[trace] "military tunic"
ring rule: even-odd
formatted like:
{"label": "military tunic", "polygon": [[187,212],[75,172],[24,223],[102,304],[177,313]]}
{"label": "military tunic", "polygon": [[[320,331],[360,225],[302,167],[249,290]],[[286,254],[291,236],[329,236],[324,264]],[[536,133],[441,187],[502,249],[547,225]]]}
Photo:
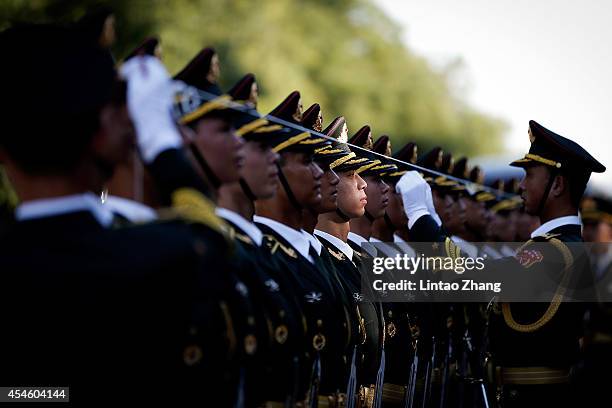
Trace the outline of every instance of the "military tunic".
{"label": "military tunic", "polygon": [[[320,377],[319,394],[326,395],[342,392],[346,389],[346,380],[348,369],[348,358],[347,353],[350,328],[343,302],[338,302],[340,295],[321,261],[311,254],[299,252],[289,241],[273,228],[257,221],[263,219],[257,216],[256,224],[264,234],[264,242],[272,254],[279,254],[282,262],[282,270],[286,273],[292,284],[292,290],[296,295],[306,319],[306,333],[303,351],[305,363],[301,370],[301,395],[305,396],[312,384],[311,378],[317,379],[320,365]],[[301,235],[301,231],[293,230],[297,234]],[[310,244],[302,237],[306,242],[307,249]]]}
{"label": "military tunic", "polygon": [[[579,358],[579,339],[582,335],[582,319],[587,305],[579,302],[558,302],[551,298],[551,302],[535,303],[505,303],[494,307],[490,319],[490,344],[496,363],[500,368],[498,397],[507,406],[539,406],[544,403],[563,405],[568,403],[575,394],[569,371]],[[544,273],[551,269],[549,265],[565,265],[577,287],[590,287],[588,265],[583,265],[586,258],[577,246],[568,247],[567,243],[578,243],[582,241],[580,225],[571,223],[559,225],[545,232],[538,233],[519,250],[515,258],[505,258],[487,263],[487,267],[512,268],[516,271],[528,270],[532,273]],[[430,216],[423,216],[414,223],[411,234],[416,240],[426,242],[445,242],[444,248],[456,254],[447,238]],[[530,243],[549,242],[545,253],[540,253],[535,262],[521,256],[530,249]]]}
{"label": "military tunic", "polygon": [[302,347],[301,340],[304,335],[303,317],[300,306],[296,301],[288,280],[277,259],[278,255],[271,255],[266,247],[263,247],[263,236],[256,226],[237,214],[224,209],[217,209],[218,214],[228,222],[229,234],[236,244],[234,260],[236,274],[247,285],[256,308],[258,324],[258,349],[247,380],[247,390],[250,395],[249,401],[254,401],[260,404],[267,401],[283,402],[297,397],[295,393],[298,379],[294,377],[299,367],[300,351]]}
{"label": "military tunic", "polygon": [[[45,200],[44,211],[25,216],[26,205],[19,208],[16,222],[0,246],[1,286],[5,291],[0,301],[3,320],[12,321],[11,328],[3,331],[0,350],[3,367],[3,384],[53,385],[71,385],[71,402],[97,401],[166,402],[188,401],[219,406],[233,406],[238,376],[233,321],[224,297],[227,243],[223,237],[205,224],[171,220],[117,229],[111,228],[112,216],[107,215],[96,196],[90,195]],[[203,383],[215,393],[201,393]]]}
{"label": "military tunic", "polygon": [[380,364],[382,341],[382,332],[383,328],[380,320],[381,314],[380,305],[367,300],[362,290],[360,272],[352,259],[356,259],[357,264],[359,255],[353,251],[351,258],[333,243],[315,230],[315,233],[328,253],[338,272],[340,277],[348,289],[357,311],[358,327],[360,335],[356,340],[361,355],[359,367],[359,384],[365,386],[370,386],[376,383],[376,378]]}

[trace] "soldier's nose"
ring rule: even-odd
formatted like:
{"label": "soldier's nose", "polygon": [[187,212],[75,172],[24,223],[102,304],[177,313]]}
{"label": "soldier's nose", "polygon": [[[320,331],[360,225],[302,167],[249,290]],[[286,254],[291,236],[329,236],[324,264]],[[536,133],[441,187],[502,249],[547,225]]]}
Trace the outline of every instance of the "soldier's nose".
{"label": "soldier's nose", "polygon": [[311,165],[313,176],[316,179],[320,179],[323,175],[324,173],[320,166],[314,162],[312,162]]}

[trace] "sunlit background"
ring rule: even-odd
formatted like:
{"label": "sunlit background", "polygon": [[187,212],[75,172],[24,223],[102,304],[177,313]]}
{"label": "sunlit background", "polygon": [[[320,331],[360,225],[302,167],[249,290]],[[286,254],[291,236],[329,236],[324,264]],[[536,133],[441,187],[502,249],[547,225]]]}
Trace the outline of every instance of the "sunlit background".
{"label": "sunlit background", "polygon": [[402,39],[409,48],[424,56],[438,69],[457,65],[461,67],[456,86],[463,89],[463,97],[479,110],[502,118],[511,126],[503,135],[503,148],[516,155],[528,148],[527,122],[533,119],[582,145],[610,169],[606,173],[593,175],[594,185],[608,192],[612,186],[612,157],[610,121],[612,117],[612,55],[610,51],[612,2],[604,0],[589,0],[580,2],[568,0],[470,0],[458,1],[448,0],[408,1],[376,0],[377,4],[402,25],[403,32]]}
{"label": "sunlit background", "polygon": [[[295,88],[301,91],[305,108],[315,101],[322,105],[325,125],[338,115],[346,116],[351,134],[364,124],[371,124],[375,138],[388,133],[396,150],[409,140],[418,142],[421,154],[437,144],[458,156],[467,155],[476,163],[483,164],[489,172],[509,170],[504,164],[528,150],[527,121],[533,119],[557,132],[578,141],[607,166],[612,166],[612,149],[608,149],[607,138],[612,90],[612,56],[610,52],[612,1],[515,0],[227,0],[103,0],[116,11],[118,40],[112,50],[118,62],[149,34],[161,36],[164,60],[171,73],[176,73],[204,46],[215,46],[221,58],[221,85],[226,90],[246,72],[256,73],[261,93],[259,111],[268,112]],[[0,3],[0,29],[15,21],[75,21],[99,1],[46,0],[6,0]],[[612,171],[592,177],[598,189],[607,192],[612,184]]]}

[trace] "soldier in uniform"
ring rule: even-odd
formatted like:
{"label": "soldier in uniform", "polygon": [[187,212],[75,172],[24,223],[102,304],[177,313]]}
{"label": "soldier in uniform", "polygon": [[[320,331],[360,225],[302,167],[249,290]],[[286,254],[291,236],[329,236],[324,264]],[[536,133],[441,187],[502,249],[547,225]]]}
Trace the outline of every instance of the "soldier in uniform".
{"label": "soldier in uniform", "polygon": [[[305,316],[306,334],[303,339],[303,362],[300,372],[301,377],[299,398],[306,399],[312,404],[334,406],[344,399],[349,362],[348,345],[350,321],[343,302],[337,302],[343,295],[303,231],[303,209],[316,207],[321,200],[320,183],[323,172],[313,160],[314,151],[330,143],[325,139],[311,136],[310,132],[296,132],[294,136],[274,147],[281,157],[278,168],[282,187],[273,198],[257,201],[255,221],[264,235],[264,241],[272,253],[277,253],[282,257],[283,267],[292,282],[293,289]],[[302,117],[301,102],[299,92],[295,91],[269,114],[271,120],[278,118],[298,125]]]}
{"label": "soldier in uniform", "polygon": [[490,209],[491,215],[491,228],[490,226],[492,240],[504,243],[500,250],[501,256],[514,256],[514,251],[510,246],[516,239],[516,223],[513,218],[517,210],[521,207],[521,202],[514,198],[503,198],[492,205]]}
{"label": "soldier in uniform", "polygon": [[[570,367],[577,362],[584,310],[583,304],[563,302],[566,285],[562,283],[549,303],[503,303],[491,316],[491,346],[498,365],[499,399],[507,407],[518,406],[567,405],[575,395],[570,384]],[[558,271],[564,278],[580,280],[588,278],[587,274],[581,273],[583,265],[573,263],[582,259],[581,254],[569,248],[565,243],[582,241],[578,207],[591,173],[605,171],[605,167],[576,143],[549,130],[534,121],[529,122],[529,132],[531,146],[524,158],[514,161],[512,165],[524,168],[526,173],[521,185],[525,211],[540,218],[542,225],[532,233],[532,239],[520,249],[515,258],[506,258],[491,262],[494,267],[512,266],[515,272],[530,269],[531,274],[544,273],[551,270],[550,265],[565,265]],[[426,242],[445,242],[444,250],[450,257],[456,249],[429,214],[434,211],[427,201],[427,185],[418,174],[408,172],[398,184],[409,220],[409,226],[414,239]],[[544,253],[535,251],[533,242],[549,243]]]}
{"label": "soldier in uniform", "polygon": [[[388,360],[383,398],[386,406],[415,406],[430,403],[433,368],[431,359],[434,342],[432,328],[436,321],[433,309],[426,303],[415,303],[407,296],[403,302],[384,303],[387,328],[385,345],[388,351]],[[397,230],[406,227],[407,220],[402,207],[401,197],[396,191],[396,183],[407,170],[405,169],[392,168],[381,174],[391,189],[389,205],[383,218],[375,220],[371,242],[376,242],[380,254],[389,257],[394,257],[399,254],[416,255],[415,251],[411,246],[395,237]],[[373,149],[382,156],[391,156],[391,144],[388,136],[380,136],[374,144]],[[396,157],[409,162],[416,161],[416,145],[412,144],[403,149]]]}
{"label": "soldier in uniform", "polygon": [[[372,233],[370,237],[370,242],[384,241],[387,242],[395,242],[394,235],[398,225],[405,224],[405,220],[402,211],[397,211],[399,202],[393,195],[392,185],[392,178],[388,178],[387,175],[399,171],[398,167],[389,160],[380,159],[381,163],[370,170],[376,177],[380,178],[383,183],[388,187],[387,204],[388,204],[382,213],[382,216],[375,219],[372,225]],[[383,135],[377,139],[373,146],[373,151],[382,156],[391,157],[391,143],[388,136]]]}
{"label": "soldier in uniform", "polygon": [[[443,182],[437,184],[437,189],[432,186],[433,195],[435,200],[436,194],[440,194],[443,198],[444,208],[440,215],[445,230],[452,235],[461,234],[466,227],[466,210],[463,198],[466,193],[465,186],[449,179],[445,178]],[[452,154],[448,152],[444,154],[442,164],[440,171],[448,175],[452,174],[454,167],[454,160]],[[439,208],[436,205],[436,210]]]}
{"label": "soldier in uniform", "polygon": [[161,40],[156,36],[151,36],[146,38],[133,50],[124,58],[124,62],[136,56],[140,56],[147,55],[153,56],[161,60],[162,56]]}
{"label": "soldier in uniform", "polygon": [[[135,149],[124,162],[118,163],[115,167],[112,178],[106,182],[101,195],[103,204],[111,210],[118,221],[126,224],[148,222],[158,218],[154,208],[160,207],[159,198],[156,193],[155,184]],[[159,43],[158,38],[148,37],[138,47],[128,54],[128,58],[124,62],[133,57],[147,55],[159,58],[161,54],[155,51],[153,44]]]}
{"label": "soldier in uniform", "polygon": [[589,243],[589,251],[592,272],[594,277],[597,293],[597,301],[589,305],[589,309],[585,315],[585,333],[583,345],[583,365],[581,369],[582,378],[580,388],[591,406],[605,406],[608,399],[608,388],[612,378],[609,368],[609,363],[612,358],[612,295],[612,251],[609,246],[612,241],[612,204],[608,199],[601,197],[585,197],[581,205],[581,217],[584,225],[583,233],[585,241]]}
{"label": "soldier in uniform", "polygon": [[[478,248],[470,242],[475,242],[470,226],[481,223],[481,219],[484,215],[483,208],[479,207],[471,197],[476,192],[465,189],[457,193],[454,210],[453,213],[458,216],[454,221],[445,226],[452,239],[461,249],[465,253],[472,257],[476,257],[478,253]],[[458,178],[464,179],[468,179],[469,175],[468,166],[468,159],[463,157],[455,161],[451,175]]]}
{"label": "soldier in uniform", "polygon": [[[290,285],[284,277],[280,267],[263,246],[263,235],[252,220],[254,212],[254,200],[270,198],[275,195],[278,187],[277,168],[278,155],[272,148],[287,139],[289,134],[288,129],[274,130],[266,120],[254,119],[256,112],[252,111],[235,119],[236,134],[244,140],[244,161],[239,170],[240,179],[232,182],[222,182],[217,190],[217,215],[224,219],[229,236],[234,241],[235,251],[231,264],[240,282],[245,284],[253,304],[254,317],[257,323],[256,336],[244,337],[245,351],[250,354],[244,374],[245,396],[245,406],[255,406],[292,403],[297,380],[293,374],[297,367],[302,335],[301,312],[293,297]],[[228,93],[233,100],[255,108],[257,100],[252,90],[257,88],[254,75],[247,73]]]}
{"label": "soldier in uniform", "polygon": [[[201,212],[188,223],[177,219],[114,230],[112,216],[101,204],[96,194],[111,174],[114,164],[123,159],[134,144],[133,123],[137,134],[137,144],[148,164],[159,167],[158,155],[173,156],[175,165],[181,160],[180,139],[168,110],[172,102],[152,99],[150,104],[133,111],[135,99],[157,76],[144,76],[139,69],[124,71],[129,82],[126,107],[125,83],[118,82],[111,57],[98,47],[78,40],[71,30],[47,26],[26,26],[9,29],[0,35],[0,48],[8,60],[2,67],[3,89],[7,102],[2,109],[7,130],[0,139],[3,161],[21,202],[15,211],[16,221],[1,244],[2,286],[12,289],[1,298],[3,318],[13,321],[11,328],[4,331],[1,344],[4,384],[70,385],[71,402],[86,404],[93,401],[110,403],[118,399],[134,403],[184,402],[230,406],[234,404],[234,386],[237,375],[231,334],[232,320],[220,290],[224,286],[227,246],[212,212]],[[206,187],[194,182],[170,183],[160,178],[160,186],[170,202],[172,192],[202,198]],[[214,394],[201,393],[202,383],[220,391]],[[154,122],[152,128],[142,128],[142,119]],[[38,71],[41,61],[45,63],[45,76]],[[112,377],[112,389],[103,389]]]}
{"label": "soldier in uniform", "polygon": [[[389,187],[384,181],[380,174],[382,172],[371,168],[360,174],[366,183],[367,204],[363,216],[351,220],[351,231],[365,238],[369,238],[372,234],[372,224],[378,219],[382,218],[385,214],[385,210],[389,201]],[[373,141],[370,126],[366,125],[357,131],[353,137],[348,142],[368,150],[373,150]],[[360,151],[359,154],[363,155],[365,152]]]}
{"label": "soldier in uniform", "polygon": [[[181,112],[180,124],[188,127],[192,130],[193,138],[188,143],[190,150],[212,188],[217,189],[224,182],[232,182],[239,179],[238,171],[242,162],[242,148],[243,140],[236,136],[233,122],[239,114],[220,103],[208,102],[201,104],[195,103],[194,107],[185,107],[187,112]],[[219,102],[227,101],[229,97],[223,94],[217,82],[219,74],[219,61],[213,48],[204,48],[173,78],[184,82],[188,85],[205,92]]]}
{"label": "soldier in uniform", "polygon": [[[359,174],[377,164],[366,158],[360,158],[344,144],[346,124],[342,116],[333,121],[324,133],[340,141],[334,146],[343,153],[328,166],[339,175],[337,206],[334,210],[320,214],[315,234],[329,254],[350,297],[352,308],[356,313],[355,321],[357,325],[353,343],[356,362],[355,373],[352,373],[354,384],[360,386],[361,394],[365,404],[364,388],[376,387],[380,368],[382,339],[381,314],[380,305],[367,300],[361,289],[361,281],[358,266],[361,262],[359,255],[346,243],[349,230],[349,220],[363,216],[367,198],[365,192],[366,184]],[[378,382],[378,387],[382,387],[382,376]]]}
{"label": "soldier in uniform", "polygon": [[227,93],[231,96],[234,101],[241,103],[253,109],[257,108],[259,94],[259,90],[256,79],[254,74],[248,73],[241,78]]}
{"label": "soldier in uniform", "polygon": [[[298,323],[301,318],[298,307],[291,298],[280,295],[280,288],[288,289],[288,284],[281,274],[281,267],[271,261],[264,268],[261,233],[252,222],[255,200],[268,200],[276,194],[278,179],[277,163],[279,156],[273,149],[276,145],[286,142],[293,134],[282,126],[270,124],[256,115],[254,111],[244,112],[226,108],[215,109],[214,101],[222,101],[226,96],[217,96],[212,102],[208,102],[183,115],[181,122],[196,131],[191,149],[207,177],[216,187],[217,203],[221,206],[216,212],[230,223],[230,237],[240,241],[237,245],[237,256],[232,257],[232,272],[230,276],[234,279],[235,297],[234,307],[241,311],[243,332],[238,333],[243,352],[245,373],[244,380],[245,399],[248,406],[264,402],[284,402],[293,400],[296,378],[285,374],[295,370],[298,354],[295,340],[300,337]],[[198,54],[178,76],[188,84],[203,86],[212,94],[217,95],[217,84],[212,82],[219,74],[219,68],[214,68],[215,74],[211,75],[212,65],[215,59],[213,49],[207,48]],[[250,101],[249,106],[255,105],[253,91],[254,75],[247,75],[232,90],[229,96],[238,101]],[[271,383],[279,384],[278,388],[271,390],[266,386]],[[287,343],[290,329],[292,335]]]}

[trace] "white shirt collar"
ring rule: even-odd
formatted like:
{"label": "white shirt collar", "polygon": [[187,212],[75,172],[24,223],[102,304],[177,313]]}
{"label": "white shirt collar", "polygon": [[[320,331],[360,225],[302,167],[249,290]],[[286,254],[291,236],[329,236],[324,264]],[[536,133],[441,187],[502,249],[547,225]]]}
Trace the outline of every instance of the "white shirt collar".
{"label": "white shirt collar", "polygon": [[319,230],[315,229],[314,233],[320,236],[328,241],[333,245],[352,261],[354,252],[352,248],[347,243],[336,237],[324,231]]}
{"label": "white shirt collar", "polygon": [[310,241],[301,232],[275,220],[265,217],[254,215],[254,221],[268,226],[281,236],[304,257],[314,264],[314,259],[309,255]]}
{"label": "white shirt collar", "polygon": [[217,207],[215,211],[216,215],[234,224],[239,228],[245,232],[253,241],[257,246],[261,246],[263,239],[263,235],[254,223],[248,220],[238,213],[231,210],[225,208]]}
{"label": "white shirt collar", "polygon": [[501,247],[500,251],[502,255],[507,257],[510,256],[514,256],[516,255],[516,251],[512,248],[506,244],[505,244]]}
{"label": "white shirt collar", "polygon": [[358,234],[351,232],[349,232],[347,238],[347,239],[351,241],[364,250],[370,255],[372,256],[376,256],[376,252],[375,248],[371,245],[368,245],[362,246],[362,243],[370,243],[367,239],[363,237]]}
{"label": "white shirt collar", "polygon": [[454,236],[451,236],[452,241],[464,252],[468,254],[470,257],[475,258],[478,256],[478,250],[476,246],[461,238],[457,236],[453,235]]}
{"label": "white shirt collar", "polygon": [[301,231],[304,235],[309,241],[312,247],[314,248],[318,255],[321,255],[322,245],[320,242],[314,235],[309,233],[302,229]]}
{"label": "white shirt collar", "polygon": [[554,229],[566,225],[582,225],[580,219],[576,214],[571,216],[566,216],[553,219],[546,222],[539,227],[531,233],[531,238],[544,235],[548,233]]}
{"label": "white shirt collar", "polygon": [[488,244],[484,244],[481,249],[483,253],[487,255],[490,259],[498,259],[503,257],[503,256],[499,250]]}
{"label": "white shirt collar", "polygon": [[403,238],[396,234],[393,235],[395,245],[400,248],[404,253],[411,257],[412,257],[416,256],[416,252],[414,250],[409,244],[408,242],[403,239]]}
{"label": "white shirt collar", "polygon": [[388,257],[393,257],[400,253],[397,248],[393,247],[393,246],[378,239],[371,236],[370,241],[372,243],[376,243],[375,248],[381,252]]}
{"label": "white shirt collar", "polygon": [[363,242],[367,242],[369,241],[365,238],[355,233],[351,232],[349,232],[347,238],[356,244],[360,246]]}
{"label": "white shirt collar", "polygon": [[114,213],[124,217],[128,220],[135,223],[143,223],[152,221],[158,218],[155,210],[139,202],[118,196],[108,195],[102,205]]}
{"label": "white shirt collar", "polygon": [[94,216],[100,225],[107,227],[111,225],[113,220],[113,214],[108,208],[103,206],[99,197],[89,192],[86,193],[34,200],[23,202],[15,209],[15,218],[19,221],[56,216],[75,212],[88,211]]}

